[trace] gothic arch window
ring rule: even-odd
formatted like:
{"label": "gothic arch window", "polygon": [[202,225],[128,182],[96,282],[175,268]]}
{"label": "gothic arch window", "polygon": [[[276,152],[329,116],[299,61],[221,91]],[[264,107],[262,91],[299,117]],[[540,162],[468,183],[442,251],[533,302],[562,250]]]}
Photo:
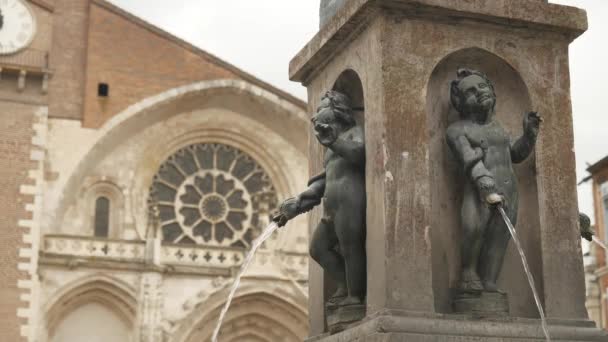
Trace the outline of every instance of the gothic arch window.
{"label": "gothic arch window", "polygon": [[96,199],[95,203],[94,224],[94,237],[101,237],[105,238],[109,237],[110,227],[110,212],[111,204],[109,199],[105,196],[101,196]]}
{"label": "gothic arch window", "polygon": [[237,148],[223,144],[200,143],[188,146],[177,151],[164,162],[155,176],[150,189],[150,200],[158,206],[163,240],[170,243],[185,243],[229,247],[248,247],[257,233],[266,221],[261,215],[268,215],[270,210],[277,205],[276,191],[268,174],[253,158]]}

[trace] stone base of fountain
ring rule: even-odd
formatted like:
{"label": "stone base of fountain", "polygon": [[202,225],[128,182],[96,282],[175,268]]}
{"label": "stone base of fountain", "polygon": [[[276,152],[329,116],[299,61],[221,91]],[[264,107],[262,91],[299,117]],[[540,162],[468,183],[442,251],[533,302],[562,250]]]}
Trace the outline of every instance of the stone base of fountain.
{"label": "stone base of fountain", "polygon": [[326,306],[327,323],[329,332],[332,334],[342,331],[350,325],[362,320],[365,316],[365,312],[366,308],[364,304],[360,305],[336,306]]}
{"label": "stone base of fountain", "polygon": [[452,303],[453,307],[455,313],[469,313],[473,315],[484,317],[501,316],[507,316],[509,313],[509,308],[508,297],[506,293],[498,292],[476,291],[470,291],[454,290],[454,295]]}
{"label": "stone base of fountain", "polygon": [[[546,342],[542,329],[540,320],[508,317],[481,318],[474,315],[447,314],[429,315],[391,311],[386,311],[366,318],[360,322],[350,325],[347,330],[333,334],[328,333],[307,339],[306,342],[402,342],[468,342],[473,341],[496,342]],[[566,320],[548,319],[549,329],[553,341],[565,341],[574,342],[591,341],[604,342],[608,341],[608,335],[595,327],[595,323],[587,320]]]}

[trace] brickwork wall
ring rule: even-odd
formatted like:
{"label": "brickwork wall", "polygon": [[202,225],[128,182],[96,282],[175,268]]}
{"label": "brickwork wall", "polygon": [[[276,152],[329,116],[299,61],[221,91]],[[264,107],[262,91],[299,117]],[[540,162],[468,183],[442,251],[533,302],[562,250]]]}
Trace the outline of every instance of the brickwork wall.
{"label": "brickwork wall", "polygon": [[[121,14],[95,2],[91,5],[90,22],[85,103],[84,126],[95,128],[100,126],[107,120],[134,103],[172,88],[204,80],[234,78],[238,77],[233,72],[215,64],[193,49],[185,47],[185,43],[173,40],[158,32],[143,25],[135,18],[128,19],[128,14]],[[99,98],[97,92],[100,81],[109,84],[111,95],[107,98]]]}
{"label": "brickwork wall", "polygon": [[56,0],[54,4],[54,13],[52,43],[50,58],[50,66],[54,73],[49,85],[49,116],[57,118],[82,119],[86,63],[86,47],[89,0]]}
{"label": "brickwork wall", "polygon": [[0,211],[2,215],[0,222],[0,323],[1,341],[26,341],[20,336],[27,335],[27,324],[31,317],[30,302],[32,298],[32,277],[35,273],[35,265],[32,260],[34,253],[33,219],[34,211],[37,204],[38,181],[36,181],[42,157],[34,146],[37,142],[34,125],[40,123],[39,107],[5,102],[0,104],[0,160]]}

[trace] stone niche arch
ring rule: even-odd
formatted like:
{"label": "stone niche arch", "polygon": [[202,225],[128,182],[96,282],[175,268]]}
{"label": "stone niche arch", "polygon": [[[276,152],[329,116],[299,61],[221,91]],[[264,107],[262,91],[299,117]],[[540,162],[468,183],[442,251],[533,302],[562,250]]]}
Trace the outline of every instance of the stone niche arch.
{"label": "stone niche arch", "polygon": [[[340,92],[348,96],[351,101],[354,116],[358,126],[360,126],[365,133],[365,96],[363,86],[361,79],[356,71],[352,69],[346,69],[341,72],[333,83],[332,90]],[[328,274],[324,273],[323,280],[323,295],[324,293],[323,303],[325,303],[336,290],[336,286],[333,280]],[[320,220],[320,216],[311,217],[312,229],[316,229],[316,226]],[[313,136],[311,139],[315,139],[314,144],[321,148],[321,146]],[[316,209],[314,212],[321,214],[322,209]]]}
{"label": "stone niche arch", "polygon": [[133,331],[135,324],[137,303],[134,290],[127,284],[117,279],[103,275],[94,275],[77,280],[65,286],[57,292],[45,306],[45,323],[47,339],[51,341],[58,327],[68,315],[82,307],[91,304],[101,305],[128,327],[129,331]]}
{"label": "stone niche arch", "polygon": [[365,109],[364,94],[362,82],[355,70],[347,69],[341,73],[335,82],[332,89],[344,93],[350,98],[357,124],[363,128],[365,128],[364,119]]}
{"label": "stone niche arch", "polygon": [[[514,139],[522,134],[523,113],[534,110],[528,89],[520,74],[509,62],[495,54],[479,48],[467,48],[452,53],[442,59],[434,68],[428,82],[426,98],[428,132],[430,136],[429,147],[431,178],[431,229],[433,269],[433,283],[436,311],[446,313],[451,312],[450,289],[455,287],[459,279],[460,261],[460,208],[462,201],[462,187],[458,184],[463,177],[445,141],[445,133],[448,125],[458,119],[458,114],[450,104],[449,93],[449,82],[456,78],[456,72],[459,66],[479,70],[487,74],[494,84],[497,97],[497,119]],[[518,180],[519,200],[519,208],[517,229],[541,296],[543,299],[543,287],[538,194],[535,167],[535,156],[531,155],[524,163],[513,165]],[[499,280],[499,287],[509,294],[511,316],[537,318],[538,314],[521,262],[513,243],[510,243]]]}
{"label": "stone niche arch", "polygon": [[[248,341],[245,336],[254,336],[253,341],[271,342],[276,341],[295,342],[304,340],[308,332],[308,322],[305,299],[296,296],[286,287],[279,282],[273,285],[266,284],[262,285],[251,279],[244,279],[238,292],[224,320],[218,340],[229,342]],[[213,294],[203,303],[198,304],[196,308],[173,329],[174,333],[170,341],[175,342],[188,342],[209,341],[211,337],[221,310],[227,298],[230,288],[226,288]]]}
{"label": "stone niche arch", "polygon": [[[273,176],[280,199],[286,198],[306,184],[291,172],[306,165],[308,119],[303,108],[261,88],[242,80],[215,80],[206,81],[172,89],[137,103],[115,116],[94,133],[97,137],[89,149],[79,157],[79,161],[72,171],[58,181],[47,202],[51,203],[47,209],[49,218],[45,231],[59,233],[67,213],[74,208],[75,195],[81,189],[86,178],[94,176],[103,169],[99,164],[115,155],[124,146],[137,143],[133,138],[153,127],[166,124],[169,129],[180,123],[191,130],[179,134],[159,137],[158,142],[149,144],[148,148],[140,154],[132,157],[141,160],[141,168],[155,171],[163,160],[185,144],[203,142],[230,143],[251,153]],[[122,176],[118,181],[129,190],[125,195],[126,215],[141,239],[145,225],[145,215],[134,211],[146,207],[147,194],[136,193],[131,182],[143,182],[139,180],[127,181]],[[206,125],[183,124],[185,118],[196,120]],[[271,146],[286,146],[282,151],[273,150]],[[127,169],[120,176],[130,175]],[[242,124],[234,126],[233,122]]]}

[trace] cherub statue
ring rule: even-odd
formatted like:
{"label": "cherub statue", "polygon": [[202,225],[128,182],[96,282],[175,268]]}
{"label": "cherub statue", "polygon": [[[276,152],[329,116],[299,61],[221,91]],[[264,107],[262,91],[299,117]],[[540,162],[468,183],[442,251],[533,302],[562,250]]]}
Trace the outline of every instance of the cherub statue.
{"label": "cherub statue", "polygon": [[460,119],[448,127],[446,137],[450,150],[457,158],[464,172],[464,193],[461,211],[461,223],[463,235],[461,246],[462,272],[459,288],[466,291],[499,291],[496,284],[510,238],[510,234],[496,207],[501,205],[514,225],[517,221],[518,205],[518,195],[517,182],[512,164],[523,162],[532,152],[536,142],[542,120],[536,112],[529,112],[523,116],[523,135],[513,142],[503,127],[495,119],[496,96],[493,85],[486,75],[478,71],[460,68],[457,72],[458,79],[451,82],[451,100],[453,107],[460,113]]}
{"label": "cherub statue", "polygon": [[308,211],[323,201],[323,216],[312,236],[310,247],[310,255],[336,282],[337,290],[329,300],[329,304],[342,305],[363,304],[366,292],[366,253],[365,249],[366,227],[365,156],[364,133],[355,121],[349,99],[346,95],[336,91],[329,91],[323,97],[315,115],[312,119],[315,136],[320,143],[327,148],[324,163],[325,171],[308,182],[308,189],[297,196],[286,200],[281,204],[279,213],[272,218],[281,227],[297,215]]}

